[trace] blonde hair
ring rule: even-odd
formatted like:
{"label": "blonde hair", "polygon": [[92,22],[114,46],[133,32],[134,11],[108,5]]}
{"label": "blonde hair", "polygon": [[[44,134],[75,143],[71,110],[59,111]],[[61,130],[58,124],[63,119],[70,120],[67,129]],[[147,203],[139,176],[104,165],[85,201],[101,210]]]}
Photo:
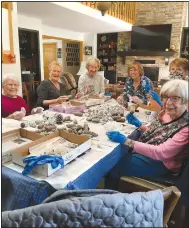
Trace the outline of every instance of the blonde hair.
{"label": "blonde hair", "polygon": [[144,71],[143,66],[138,62],[136,61],[132,63],[128,66],[128,75],[130,75],[130,69],[131,69],[135,66],[137,65],[139,70],[139,74],[140,76],[144,76]]}
{"label": "blonde hair", "polygon": [[2,84],[3,86],[6,85],[7,81],[10,80],[16,81],[19,86],[19,81],[18,80],[13,73],[8,73],[3,75]]}
{"label": "blonde hair", "polygon": [[98,69],[99,71],[100,65],[100,60],[97,58],[93,57],[89,57],[87,60],[86,65],[87,70],[88,69],[88,65],[92,64],[92,65],[96,63],[97,63]]}
{"label": "blonde hair", "polygon": [[169,71],[171,71],[171,69],[173,66],[180,67],[181,67],[181,68],[184,72],[184,74],[187,74],[189,70],[189,61],[185,58],[177,58],[175,59],[171,62],[169,67]]}
{"label": "blonde hair", "polygon": [[57,66],[61,68],[61,72],[62,70],[62,66],[58,61],[55,61],[51,62],[48,66],[48,68],[49,72],[50,72],[53,66]]}
{"label": "blonde hair", "polygon": [[188,82],[184,80],[176,79],[169,81],[164,84],[161,89],[160,94],[162,96],[164,96],[168,94],[169,93],[175,92],[173,93],[177,94],[175,95],[181,98],[183,103],[186,104],[188,103]]}

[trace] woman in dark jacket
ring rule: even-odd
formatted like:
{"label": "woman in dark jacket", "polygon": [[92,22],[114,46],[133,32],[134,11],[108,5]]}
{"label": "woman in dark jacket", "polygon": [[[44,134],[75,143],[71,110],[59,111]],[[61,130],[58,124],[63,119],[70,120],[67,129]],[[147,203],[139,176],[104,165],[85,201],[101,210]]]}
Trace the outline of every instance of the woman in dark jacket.
{"label": "woman in dark jacket", "polygon": [[49,64],[49,79],[47,80],[42,81],[40,85],[37,89],[37,95],[38,97],[37,102],[37,106],[40,106],[45,108],[46,109],[52,104],[59,104],[67,100],[68,100],[67,92],[65,86],[61,83],[59,82],[61,73],[62,73],[62,66],[57,61],[53,61],[53,62]]}

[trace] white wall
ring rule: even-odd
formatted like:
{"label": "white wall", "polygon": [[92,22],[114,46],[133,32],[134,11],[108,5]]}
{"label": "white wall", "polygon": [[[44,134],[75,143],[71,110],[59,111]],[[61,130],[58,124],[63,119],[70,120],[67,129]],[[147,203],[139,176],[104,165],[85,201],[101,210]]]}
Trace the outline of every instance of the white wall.
{"label": "white wall", "polygon": [[76,40],[81,41],[85,40],[84,39],[84,33],[80,33],[68,30],[66,30],[58,28],[47,26],[48,25],[43,25],[42,28],[43,35],[53,36],[63,38]]}
{"label": "white wall", "polygon": [[[17,3],[14,2],[15,7],[13,14],[13,23],[14,35],[15,39],[14,42],[15,44],[16,64],[5,64],[11,66],[11,67],[6,66],[4,67],[3,65],[3,72],[10,72],[10,71],[18,75],[20,82],[21,80],[21,76],[20,59],[19,48],[18,31],[18,27],[28,29],[39,31],[39,35],[40,55],[41,77],[41,80],[45,79],[44,78],[43,57],[43,42],[42,35],[45,35],[57,37],[68,39],[76,40],[80,41],[84,41],[84,47],[87,46],[92,46],[92,51],[93,51],[92,55],[96,57],[97,53],[96,54],[97,42],[97,34],[93,33],[88,33],[86,34],[67,30],[59,28],[57,28],[46,25],[43,24],[41,19],[21,14],[17,14]],[[85,60],[90,56],[84,56],[84,60]],[[15,65],[14,67],[12,66]]]}
{"label": "white wall", "polygon": [[189,3],[187,1],[186,6],[186,16],[185,23],[184,27],[189,27],[189,21],[188,23],[189,17],[188,19],[189,9]]}
{"label": "white wall", "polygon": [[[12,20],[13,30],[13,39],[14,49],[14,53],[16,56],[16,63],[8,64],[2,64],[2,75],[3,75],[7,73],[14,73],[19,82],[21,83],[21,75],[20,58],[19,45],[18,32],[18,28],[17,11],[17,3],[15,2],[13,2]],[[18,94],[19,95],[21,96],[22,94],[22,90],[21,86],[20,86]],[[2,19],[3,21],[3,18]],[[3,44],[3,41],[2,42]]]}
{"label": "white wall", "polygon": [[43,54],[42,37],[42,20],[38,19],[39,18],[29,17],[25,15],[18,14],[18,27],[28,29],[39,31],[39,41],[40,57],[41,74],[41,80],[45,79],[44,78],[43,60]]}
{"label": "white wall", "polygon": [[[50,39],[43,39],[42,42],[45,43],[56,43],[57,47],[58,48],[56,49],[61,48],[62,51],[62,40]],[[62,66],[63,64],[63,56],[61,53],[61,58],[57,58],[57,60]]]}
{"label": "white wall", "polygon": [[97,34],[95,33],[85,33],[84,36],[84,47],[87,46],[92,46],[92,54],[91,56],[87,55],[84,55],[84,61],[85,61],[90,57],[92,56],[97,57]]}

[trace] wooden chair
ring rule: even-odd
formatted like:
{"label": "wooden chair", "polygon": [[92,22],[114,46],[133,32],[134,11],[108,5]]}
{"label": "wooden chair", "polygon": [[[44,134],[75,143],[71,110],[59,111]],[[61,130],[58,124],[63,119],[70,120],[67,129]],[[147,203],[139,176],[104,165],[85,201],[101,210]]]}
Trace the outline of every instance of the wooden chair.
{"label": "wooden chair", "polygon": [[24,99],[25,99],[28,106],[29,107],[30,106],[30,102],[29,95],[25,82],[22,82],[22,94]]}
{"label": "wooden chair", "polygon": [[37,100],[36,99],[36,95],[37,97],[36,92],[37,88],[40,84],[40,81],[27,81],[29,82],[24,82],[22,83],[23,95],[24,96],[26,97],[26,101],[30,111],[31,111],[31,110],[34,106]]}
{"label": "wooden chair", "polygon": [[161,189],[163,193],[165,203],[164,204],[164,215],[163,224],[164,228],[166,226],[175,207],[181,195],[181,193],[178,188],[174,186],[166,187],[162,185],[153,183],[136,177],[123,177],[120,179],[119,188],[118,190],[121,192],[126,192],[128,193],[142,191],[146,191],[158,189]]}

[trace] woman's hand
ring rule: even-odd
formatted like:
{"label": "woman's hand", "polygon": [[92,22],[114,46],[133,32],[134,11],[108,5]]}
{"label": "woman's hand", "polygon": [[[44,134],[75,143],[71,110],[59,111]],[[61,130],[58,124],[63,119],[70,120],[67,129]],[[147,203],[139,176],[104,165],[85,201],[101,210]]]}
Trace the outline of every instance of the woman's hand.
{"label": "woman's hand", "polygon": [[35,107],[37,108],[33,108],[31,111],[32,116],[34,114],[43,113],[44,109],[45,108],[39,107]]}
{"label": "woman's hand", "polygon": [[120,131],[110,131],[106,132],[106,134],[110,140],[118,143],[124,144],[127,139],[127,137],[119,132]]}
{"label": "woman's hand", "polygon": [[8,116],[7,118],[18,120],[22,119],[26,114],[26,111],[24,107],[23,108],[22,106],[21,111],[17,111]]}
{"label": "woman's hand", "polygon": [[142,126],[142,122],[136,118],[133,114],[129,113],[126,117],[126,118],[128,122],[129,123],[137,127],[141,127]]}
{"label": "woman's hand", "polygon": [[60,96],[60,97],[56,99],[56,103],[62,104],[61,103],[66,101],[69,100],[68,96]]}
{"label": "woman's hand", "polygon": [[143,101],[136,96],[132,96],[134,97],[131,97],[131,101],[132,101],[140,106],[142,103],[143,105]]}
{"label": "woman's hand", "polygon": [[123,95],[121,95],[117,98],[117,102],[121,105],[123,105]]}
{"label": "woman's hand", "polygon": [[83,95],[84,97],[84,93],[80,92],[79,92],[75,95],[75,99],[78,99],[82,97]]}

